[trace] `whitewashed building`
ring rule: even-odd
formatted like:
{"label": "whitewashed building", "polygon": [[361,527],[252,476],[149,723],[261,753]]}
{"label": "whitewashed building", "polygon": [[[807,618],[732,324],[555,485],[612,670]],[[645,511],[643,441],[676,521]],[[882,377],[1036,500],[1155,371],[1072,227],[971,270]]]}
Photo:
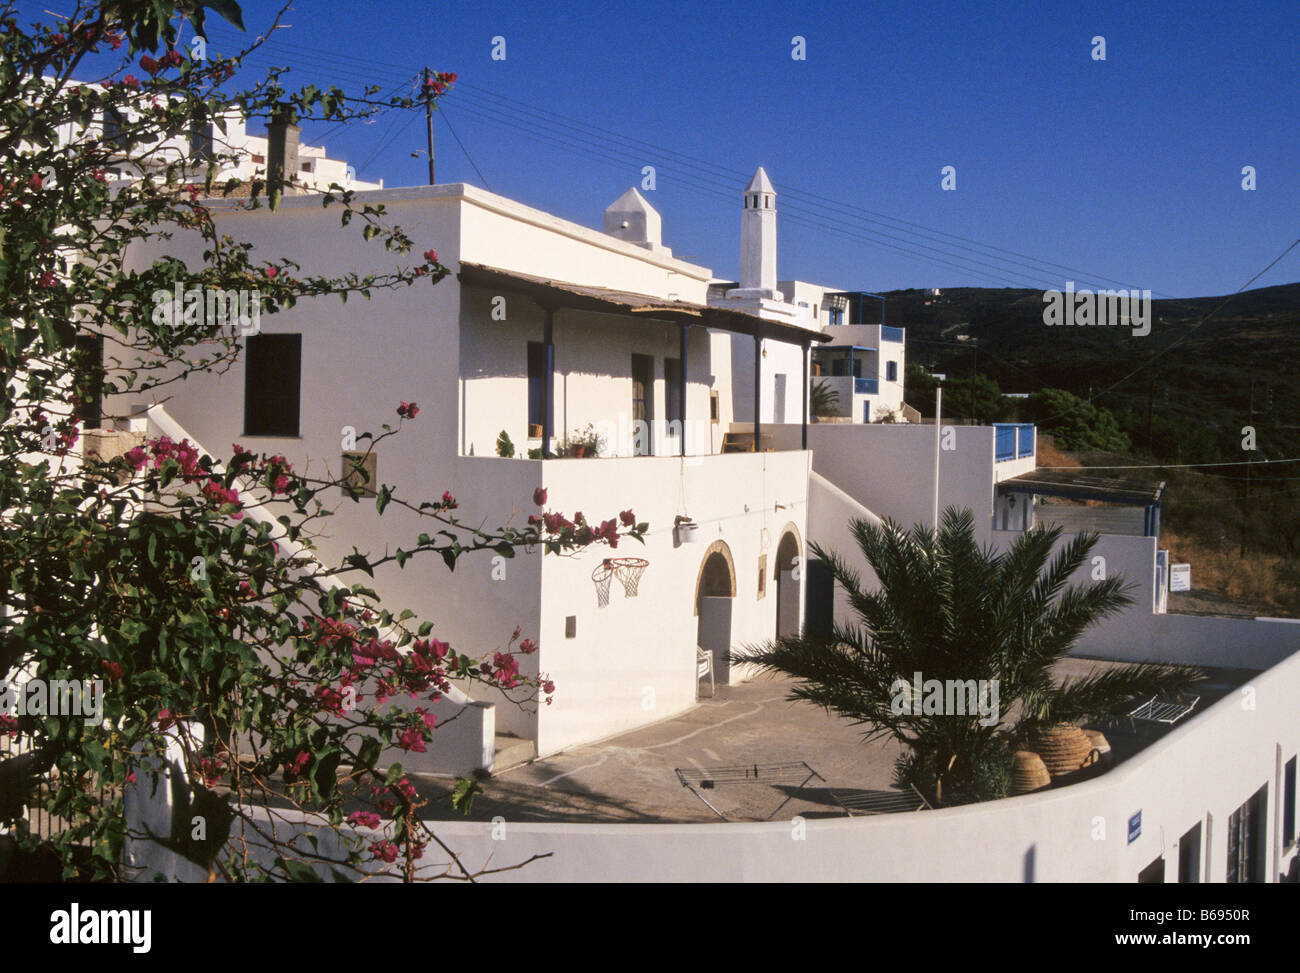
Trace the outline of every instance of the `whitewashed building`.
{"label": "whitewashed building", "polygon": [[[371,301],[312,300],[262,320],[261,334],[247,336],[240,361],[227,374],[191,377],[149,421],[148,429],[186,435],[216,453],[233,443],[286,456],[300,472],[341,480],[347,431],[378,430],[402,400],[419,403],[420,416],[374,453],[374,477],[409,499],[434,499],[450,489],[467,524],[519,524],[532,512],[534,490],[546,489],[552,509],[604,519],[628,508],[652,527],[645,541],[563,558],[522,551],[513,559],[467,558],[450,574],[439,559],[378,570],[375,585],[386,601],[436,621],[435,635],[475,654],[503,646],[516,624],[541,647],[523,660],[526,676],[544,672],[559,687],[550,707],[522,709],[499,699],[479,700],[470,716],[481,725],[469,751],[427,768],[463,771],[492,763],[496,752],[543,755],[672,716],[696,704],[698,645],[714,654],[716,678],[725,683],[729,648],[799,629],[802,609],[798,564],[804,553],[811,456],[799,441],[788,449],[753,451],[753,430],[733,431],[734,404],[771,388],[767,361],[786,361],[786,415],[805,419],[810,346],[824,339],[814,321],[772,309],[773,299],[710,301],[711,271],[675,257],[661,240],[658,214],[633,190],[612,205],[600,232],[467,185],[453,184],[368,193],[415,242],[432,244],[454,274],[437,285],[375,291]],[[223,200],[210,203],[220,230],[255,243],[258,254],[295,259],[309,273],[381,270],[391,255],[338,228],[338,213],[309,196],[286,196],[277,212],[244,210]],[[379,551],[410,542],[430,525],[392,506],[381,519],[370,502],[352,503],[340,492],[338,509],[318,543],[326,560],[338,560],[357,546]],[[634,595],[600,576],[603,559],[614,554],[648,560]],[[598,458],[524,459],[543,445],[562,454],[588,425],[602,438]],[[179,238],[130,258],[144,266],[165,252],[199,265],[201,245]],[[758,376],[733,374],[732,341],[758,350]],[[108,413],[142,413],[149,401],[108,403]],[[497,455],[502,432],[518,451],[513,458]]]}

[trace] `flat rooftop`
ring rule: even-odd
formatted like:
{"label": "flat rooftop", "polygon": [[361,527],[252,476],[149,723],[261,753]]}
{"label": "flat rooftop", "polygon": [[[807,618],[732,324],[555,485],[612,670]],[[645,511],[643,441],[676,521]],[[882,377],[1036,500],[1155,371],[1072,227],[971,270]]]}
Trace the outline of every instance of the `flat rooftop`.
{"label": "flat rooftop", "polygon": [[[510,821],[638,823],[716,822],[720,820],[696,795],[681,785],[674,770],[804,761],[823,778],[797,791],[798,780],[774,786],[756,782],[720,783],[702,794],[731,821],[763,821],[780,806],[780,819],[844,816],[845,812],[829,792],[851,795],[864,791],[892,791],[893,762],[903,749],[891,737],[864,744],[862,729],[807,702],[786,700],[792,680],[763,676],[751,682],[717,688],[717,697],[704,699],[691,710],[660,723],[506,770],[484,783],[484,793],[477,798],[467,819],[487,821],[498,815]],[[1214,669],[1199,690],[1200,701],[1181,726],[1253,676],[1254,671]],[[1135,731],[1123,726],[1105,730],[1117,762],[1128,758],[1171,729],[1140,725]],[[1073,677],[1120,664],[1098,659],[1069,658],[1057,666],[1057,678]],[[443,800],[422,809],[425,819],[465,819]],[[416,785],[429,797],[444,796],[449,789],[446,778],[424,777]]]}

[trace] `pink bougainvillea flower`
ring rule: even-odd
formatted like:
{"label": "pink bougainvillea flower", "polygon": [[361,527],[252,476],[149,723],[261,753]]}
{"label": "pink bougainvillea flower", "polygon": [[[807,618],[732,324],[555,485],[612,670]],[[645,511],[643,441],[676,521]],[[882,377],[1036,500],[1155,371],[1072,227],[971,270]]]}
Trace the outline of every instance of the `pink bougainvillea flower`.
{"label": "pink bougainvillea flower", "polygon": [[356,811],[349,815],[348,821],[355,826],[361,826],[371,828],[378,828],[381,823],[381,818],[377,813],[366,811]]}
{"label": "pink bougainvillea flower", "polygon": [[119,663],[112,661],[105,661],[105,671],[111,680],[116,681],[121,678],[124,672],[123,668]]}
{"label": "pink bougainvillea flower", "polygon": [[435,249],[432,249],[425,251],[423,255],[427,263],[434,264],[438,262],[438,255]]}
{"label": "pink bougainvillea flower", "polygon": [[147,54],[140,58],[140,67],[151,75],[156,75],[161,69],[159,62]]}
{"label": "pink bougainvillea flower", "polygon": [[636,521],[633,513],[630,509],[622,511],[619,515],[619,519],[623,525],[629,527],[634,526]]}
{"label": "pink bougainvillea flower", "polygon": [[414,727],[409,727],[399,735],[398,744],[402,749],[418,753],[422,753],[426,752],[426,748],[421,729]]}
{"label": "pink bougainvillea flower", "polygon": [[536,652],[538,648],[537,644],[534,640],[525,638],[519,645],[519,651],[523,654],[527,655]]}
{"label": "pink bougainvillea flower", "polygon": [[41,190],[43,187],[43,180],[40,174],[38,173],[33,174],[29,182],[30,187],[35,190]]}
{"label": "pink bougainvillea flower", "polygon": [[160,731],[165,731],[171,728],[176,722],[176,716],[166,709],[159,711],[156,718],[158,723],[158,727]]}
{"label": "pink bougainvillea flower", "polygon": [[269,266],[265,268],[265,275],[269,280],[274,278],[279,274],[279,269],[274,266]]}
{"label": "pink bougainvillea flower", "polygon": [[398,847],[393,843],[386,841],[372,843],[369,847],[369,851],[378,859],[386,863],[391,863],[395,861],[398,855]]}
{"label": "pink bougainvillea flower", "polygon": [[441,498],[443,506],[448,509],[454,509],[458,507],[458,503],[455,498],[451,495],[449,491],[445,491]]}
{"label": "pink bougainvillea flower", "polygon": [[133,74],[128,74],[123,77],[119,83],[123,87],[134,89],[138,89],[140,85],[139,79],[137,79]]}
{"label": "pink bougainvillea flower", "polygon": [[543,507],[546,505],[548,498],[548,492],[546,488],[540,488],[540,487],[534,490],[533,499],[534,503],[539,507]]}

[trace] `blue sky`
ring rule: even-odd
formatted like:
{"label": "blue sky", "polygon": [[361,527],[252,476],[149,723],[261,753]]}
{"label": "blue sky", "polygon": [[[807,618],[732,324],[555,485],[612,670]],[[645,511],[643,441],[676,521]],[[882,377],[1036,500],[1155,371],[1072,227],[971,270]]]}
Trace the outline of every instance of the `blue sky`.
{"label": "blue sky", "polygon": [[[1062,286],[1066,280],[1105,285],[1100,277],[1178,297],[1234,292],[1300,235],[1300,6],[1294,2],[1179,2],[753,3],[733,2],[473,3],[300,1],[252,67],[288,65],[294,83],[330,82],[354,90],[365,80],[399,86],[425,64],[461,77],[435,122],[438,181],[469,181],[586,225],[599,226],[603,209],[654,164],[658,187],[645,194],[663,215],[665,244],[728,278],[737,274],[741,189],[757,163],[766,166],[779,192],[779,275],[868,290],[929,286]],[[423,115],[354,126],[327,139],[328,152],[392,187],[425,182]],[[1299,248],[1253,286],[1300,281]],[[242,5],[250,32],[265,27],[277,5],[253,0]],[[227,52],[237,33],[223,24],[208,33]],[[941,190],[941,168],[955,166],[957,190]],[[1258,189],[1243,191],[1241,169],[1255,166]],[[791,59],[793,36],[806,38],[806,61]],[[1106,40],[1106,61],[1093,61],[1091,38]],[[506,40],[506,60],[492,60],[492,37]],[[306,128],[309,143],[324,132]]]}

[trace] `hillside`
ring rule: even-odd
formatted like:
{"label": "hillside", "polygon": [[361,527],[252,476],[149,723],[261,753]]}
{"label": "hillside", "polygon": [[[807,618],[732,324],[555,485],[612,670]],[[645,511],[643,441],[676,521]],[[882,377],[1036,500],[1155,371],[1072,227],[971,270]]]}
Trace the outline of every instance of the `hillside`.
{"label": "hillside", "polygon": [[[912,290],[887,293],[886,322],[906,327],[909,360],[958,379],[974,372],[994,378],[1004,392],[1032,392],[1045,387],[1064,388],[1113,412],[1133,445],[1121,455],[1080,457],[1086,465],[1241,463],[1252,458],[1254,465],[1151,470],[1151,476],[1168,480],[1162,533],[1209,569],[1198,576],[1214,590],[1254,609],[1300,615],[1300,463],[1270,466],[1265,462],[1300,456],[1300,283],[1249,290],[1235,296],[1153,301],[1152,333],[1142,338],[1121,327],[1049,327],[1044,324],[1041,291],[955,287],[934,298],[928,291]],[[1242,450],[1243,426],[1254,425],[1258,449],[1253,455]]]}

